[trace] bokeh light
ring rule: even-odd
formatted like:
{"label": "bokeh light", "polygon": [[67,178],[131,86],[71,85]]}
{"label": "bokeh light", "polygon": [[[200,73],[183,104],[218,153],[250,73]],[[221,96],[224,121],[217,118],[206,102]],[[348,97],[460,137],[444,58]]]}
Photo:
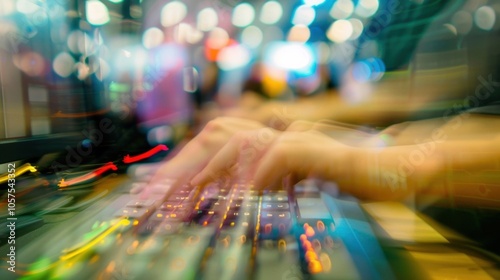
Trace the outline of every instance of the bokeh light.
{"label": "bokeh light", "polygon": [[454,14],[451,20],[451,24],[456,28],[458,34],[464,35],[469,33],[472,28],[473,23],[473,19],[470,13],[462,10]]}
{"label": "bokeh light", "polygon": [[212,30],[209,34],[208,38],[205,42],[205,57],[210,61],[216,61],[219,51],[224,47],[230,44],[229,33],[228,35],[227,31],[219,27],[217,27]]}
{"label": "bokeh light", "polygon": [[182,44],[187,43],[191,44],[195,44],[199,42],[203,37],[203,32],[202,32],[190,25],[186,23],[179,23],[181,24],[177,25],[174,31],[174,37],[176,42]]}
{"label": "bokeh light", "polygon": [[12,14],[16,9],[16,2],[13,0],[4,0],[0,1],[0,16],[6,16]]}
{"label": "bokeh light", "polygon": [[255,48],[259,46],[262,42],[263,38],[263,34],[260,28],[252,25],[247,27],[242,31],[241,36],[241,42],[245,45],[251,48]]}
{"label": "bokeh light", "polygon": [[59,54],[58,54],[53,61],[52,65],[55,73],[62,77],[66,77],[70,76],[73,71],[74,65],[75,65],[75,61],[72,56],[68,53],[67,52],[63,52]]}
{"label": "bokeh light", "polygon": [[330,55],[331,51],[329,46],[327,43],[323,42],[319,42],[316,47],[317,47],[318,61],[319,64],[324,64],[328,63],[330,59]]}
{"label": "bokeh light", "polygon": [[495,24],[496,18],[495,12],[491,7],[487,6],[483,6],[476,10],[474,14],[474,21],[477,26],[481,29],[486,30],[491,30]]}
{"label": "bokeh light", "polygon": [[[41,6],[36,3],[36,1],[28,0],[18,0],[16,3],[16,8],[18,12],[25,14],[32,14],[41,9]],[[9,6],[10,5],[7,5],[7,9]]]}
{"label": "bokeh light", "polygon": [[186,17],[187,13],[187,8],[185,4],[181,2],[177,1],[173,1],[168,3],[162,8],[161,13],[161,22],[162,26],[167,27],[174,25],[180,22]]}
{"label": "bokeh light", "polygon": [[300,24],[308,26],[309,25],[313,22],[316,16],[316,12],[315,11],[312,7],[305,5],[300,5],[295,11],[292,20],[292,24],[296,25]]}
{"label": "bokeh light", "polygon": [[234,26],[240,27],[244,27],[249,25],[253,22],[255,15],[255,9],[250,4],[246,3],[243,3],[239,4],[234,8],[232,16],[231,21]]}
{"label": "bokeh light", "polygon": [[193,93],[198,89],[199,75],[198,70],[194,67],[185,67],[183,70],[183,87],[184,91],[191,93]]}
{"label": "bokeh light", "polygon": [[27,53],[22,53],[14,56],[13,63],[14,61],[14,65],[29,76],[40,76],[44,73],[45,67],[45,61],[43,57],[39,53],[35,52],[25,52]]}
{"label": "bokeh light", "polygon": [[312,6],[316,6],[320,5],[326,1],[324,0],[303,0],[303,2],[305,5]]}
{"label": "bokeh light", "polygon": [[86,12],[87,10],[86,17],[88,22],[93,25],[103,25],[109,22],[110,20],[108,8],[101,2],[97,0],[91,0],[86,2]]}
{"label": "bokeh light", "polygon": [[339,0],[334,3],[334,4],[331,9],[330,12],[331,17],[335,19],[345,19],[352,15],[352,14],[354,10],[354,3],[350,0]]}
{"label": "bokeh light", "polygon": [[333,42],[337,43],[341,43],[346,41],[352,36],[353,32],[353,27],[350,21],[346,20],[336,20],[330,27],[327,31],[327,37]]}
{"label": "bokeh light", "polygon": [[153,27],[146,30],[143,35],[142,42],[144,47],[149,49],[155,47],[159,45],[163,42],[164,38],[164,36],[163,31],[158,28],[154,27]]}
{"label": "bokeh light", "polygon": [[277,42],[269,45],[269,46],[265,54],[265,61],[274,67],[281,69],[303,73],[310,73],[312,68],[314,64],[314,57],[313,52],[310,47],[300,43],[287,43]]}
{"label": "bokeh light", "polygon": [[100,58],[99,59],[99,70],[98,68],[96,72],[96,76],[99,80],[103,81],[106,77],[107,78],[110,73],[111,70],[109,64],[104,60]]}
{"label": "bokeh light", "polygon": [[260,21],[265,24],[269,24],[269,25],[277,23],[281,18],[283,14],[283,9],[280,3],[276,1],[267,1],[262,7],[260,15]]}
{"label": "bokeh light", "polygon": [[224,48],[220,51],[217,57],[217,64],[220,68],[222,70],[228,71],[237,69],[245,66],[249,63],[251,59],[251,55],[248,49],[241,45],[233,45]]}
{"label": "bokeh light", "polygon": [[215,49],[219,49],[223,47],[228,43],[229,37],[228,32],[221,28],[216,28],[211,31],[207,40],[207,45],[211,48]]}
{"label": "bokeh light", "polygon": [[358,38],[362,33],[364,29],[364,27],[362,21],[358,19],[354,18],[347,20],[351,23],[352,27],[352,34],[349,39],[352,40],[354,40]]}
{"label": "bokeh light", "polygon": [[288,34],[288,41],[300,42],[304,42],[308,41],[311,35],[311,33],[308,27],[304,25],[296,25],[291,28]]}
{"label": "bokeh light", "polygon": [[379,7],[379,1],[377,0],[360,0],[356,6],[356,7],[354,11],[355,14],[362,17],[367,18],[375,14],[377,11]]}
{"label": "bokeh light", "polygon": [[365,59],[357,62],[353,64],[352,70],[352,74],[355,80],[362,82],[377,81],[381,79],[385,72],[385,65],[382,60],[378,58],[373,57],[371,58]]}
{"label": "bokeh light", "polygon": [[209,7],[209,8],[202,9],[198,14],[197,19],[197,29],[203,31],[209,31],[216,27],[218,24],[218,16],[214,9],[213,9]]}

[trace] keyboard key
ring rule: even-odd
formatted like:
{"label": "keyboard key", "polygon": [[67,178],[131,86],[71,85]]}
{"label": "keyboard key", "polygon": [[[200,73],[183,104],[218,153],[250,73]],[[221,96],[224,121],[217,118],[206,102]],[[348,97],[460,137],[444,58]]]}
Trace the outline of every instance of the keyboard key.
{"label": "keyboard key", "polygon": [[114,216],[117,217],[123,217],[131,219],[135,219],[140,220],[144,218],[148,215],[149,215],[150,209],[146,208],[138,208],[126,207],[122,209],[117,211]]}
{"label": "keyboard key", "polygon": [[189,210],[193,208],[194,204],[193,202],[183,202],[185,201],[179,202],[174,202],[166,201],[160,205],[160,210],[165,210],[184,209]]}
{"label": "keyboard key", "polygon": [[130,191],[130,194],[137,194],[141,192],[147,187],[147,183],[140,182],[142,183],[132,183]]}
{"label": "keyboard key", "polygon": [[145,200],[139,199],[135,199],[130,201],[126,204],[127,207],[136,208],[149,208],[153,206],[155,204],[156,200],[151,199]]}
{"label": "keyboard key", "polygon": [[263,202],[262,205],[262,210],[274,211],[275,210],[288,210],[289,208],[289,204],[287,203],[268,202]]}
{"label": "keyboard key", "polygon": [[198,210],[193,213],[191,217],[192,221],[193,222],[203,226],[211,225],[215,223],[219,223],[220,221],[220,213],[214,211],[208,210],[203,210],[205,211]]}
{"label": "keyboard key", "polygon": [[230,209],[238,209],[243,208],[251,210],[253,209],[257,209],[258,204],[255,202],[240,202],[236,201],[236,202],[233,201],[230,206]]}
{"label": "keyboard key", "polygon": [[280,220],[289,220],[290,218],[291,217],[289,212],[271,212],[263,211],[261,214],[261,219]]}
{"label": "keyboard key", "polygon": [[249,201],[253,202],[257,202],[259,200],[259,196],[255,195],[251,195],[250,197],[249,195]]}
{"label": "keyboard key", "polygon": [[170,185],[155,184],[151,186],[145,191],[149,190],[150,193],[156,195],[166,195],[170,190]]}
{"label": "keyboard key", "polygon": [[180,210],[168,211],[158,210],[152,215],[151,216],[149,220],[154,221],[184,221],[188,219],[189,214],[189,210],[182,210],[178,209]]}
{"label": "keyboard key", "polygon": [[165,235],[169,235],[177,233],[179,229],[183,224],[181,222],[171,221],[167,221],[149,220],[141,226],[138,232],[142,235],[148,235],[152,234],[164,236]]}
{"label": "keyboard key", "polygon": [[175,235],[169,243],[170,244],[165,257],[159,258],[155,266],[139,277],[142,279],[198,279],[197,274],[197,269],[200,265],[202,260],[215,232],[215,228],[205,227],[197,227],[185,231],[181,234]]}
{"label": "keyboard key", "polygon": [[286,193],[287,192],[279,192],[275,193],[267,193],[262,196],[262,200],[265,202],[286,202],[288,201],[288,197]]}
{"label": "keyboard key", "polygon": [[198,209],[196,210],[203,210],[201,211],[207,210],[211,210],[216,203],[220,203],[217,205],[221,205],[221,203],[216,199],[204,199],[204,200],[199,202]]}

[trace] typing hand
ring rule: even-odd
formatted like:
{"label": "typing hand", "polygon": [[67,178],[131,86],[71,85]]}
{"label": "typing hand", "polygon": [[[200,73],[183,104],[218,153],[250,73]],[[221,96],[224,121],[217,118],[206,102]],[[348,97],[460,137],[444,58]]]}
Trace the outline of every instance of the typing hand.
{"label": "typing hand", "polygon": [[175,178],[180,180],[180,183],[186,183],[205,166],[208,161],[225,145],[234,134],[238,132],[254,130],[263,127],[262,124],[249,120],[226,117],[221,117],[210,121],[199,134],[186,144],[178,154],[161,167],[155,176],[154,180],[158,180],[162,178]]}
{"label": "typing hand", "polygon": [[314,130],[304,131],[288,131],[282,132],[269,128],[260,129],[236,133],[232,137],[208,163],[204,168],[190,183],[202,185],[218,180],[228,174],[235,178],[254,181],[254,185],[260,188],[278,186],[281,179],[289,173],[294,173],[300,177],[312,175],[332,179],[341,177],[348,164],[348,158],[352,148],[337,141],[320,132]]}

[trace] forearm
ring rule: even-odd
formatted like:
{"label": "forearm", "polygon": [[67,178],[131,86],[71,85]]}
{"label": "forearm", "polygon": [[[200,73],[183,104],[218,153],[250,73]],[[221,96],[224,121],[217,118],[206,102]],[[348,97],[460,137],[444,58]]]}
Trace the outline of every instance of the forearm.
{"label": "forearm", "polygon": [[419,107],[418,102],[412,102],[399,100],[390,96],[382,97],[384,96],[373,97],[368,100],[357,103],[351,103],[347,101],[339,95],[334,94],[328,95],[320,95],[309,98],[299,100],[294,103],[278,103],[274,105],[276,112],[284,111],[288,113],[289,119],[293,120],[299,120],[316,121],[326,119],[347,123],[380,126],[385,126],[407,120],[409,115],[418,110]]}
{"label": "forearm", "polygon": [[[353,173],[346,173],[344,177],[339,180],[342,189],[364,199],[375,200],[401,200],[412,194],[429,194],[451,196],[448,190],[451,186],[456,194],[470,192],[471,184],[491,184],[500,178],[491,178],[492,171],[489,176],[482,176],[484,170],[498,170],[498,163],[500,159],[500,151],[497,140],[491,138],[486,140],[448,141],[440,143],[431,142],[414,145],[388,147],[383,149],[367,148],[357,148],[352,152],[350,162]],[[492,199],[500,199],[500,197],[492,197]],[[477,175],[471,177],[471,173]],[[462,184],[467,180],[468,184]]]}

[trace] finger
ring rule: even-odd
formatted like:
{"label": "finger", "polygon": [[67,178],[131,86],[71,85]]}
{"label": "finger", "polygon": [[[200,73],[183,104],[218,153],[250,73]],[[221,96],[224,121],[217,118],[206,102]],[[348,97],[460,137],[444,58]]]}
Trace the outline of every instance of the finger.
{"label": "finger", "polygon": [[316,122],[311,129],[317,131],[322,132],[327,134],[333,132],[349,132],[361,135],[367,136],[372,136],[372,133],[376,132],[364,127],[335,121],[329,120],[321,120]]}
{"label": "finger", "polygon": [[232,117],[225,117],[223,118],[225,121],[226,119],[228,124],[235,125],[239,128],[251,128],[262,127],[263,125],[259,123],[252,120],[242,118]]}
{"label": "finger", "polygon": [[228,142],[209,162],[202,171],[191,180],[191,184],[196,185],[203,185],[213,181],[220,175],[221,171],[227,171],[237,162],[240,143],[240,137],[237,139],[233,139]]}
{"label": "finger", "polygon": [[286,130],[288,132],[300,132],[307,131],[313,128],[315,124],[314,122],[299,120],[301,121],[296,121],[291,124]]}
{"label": "finger", "polygon": [[262,158],[257,165],[258,166],[255,172],[254,179],[254,184],[257,189],[269,188],[273,188],[276,184],[280,182],[283,177],[291,171],[288,168],[286,150],[282,148],[278,145],[273,145],[268,151]]}

